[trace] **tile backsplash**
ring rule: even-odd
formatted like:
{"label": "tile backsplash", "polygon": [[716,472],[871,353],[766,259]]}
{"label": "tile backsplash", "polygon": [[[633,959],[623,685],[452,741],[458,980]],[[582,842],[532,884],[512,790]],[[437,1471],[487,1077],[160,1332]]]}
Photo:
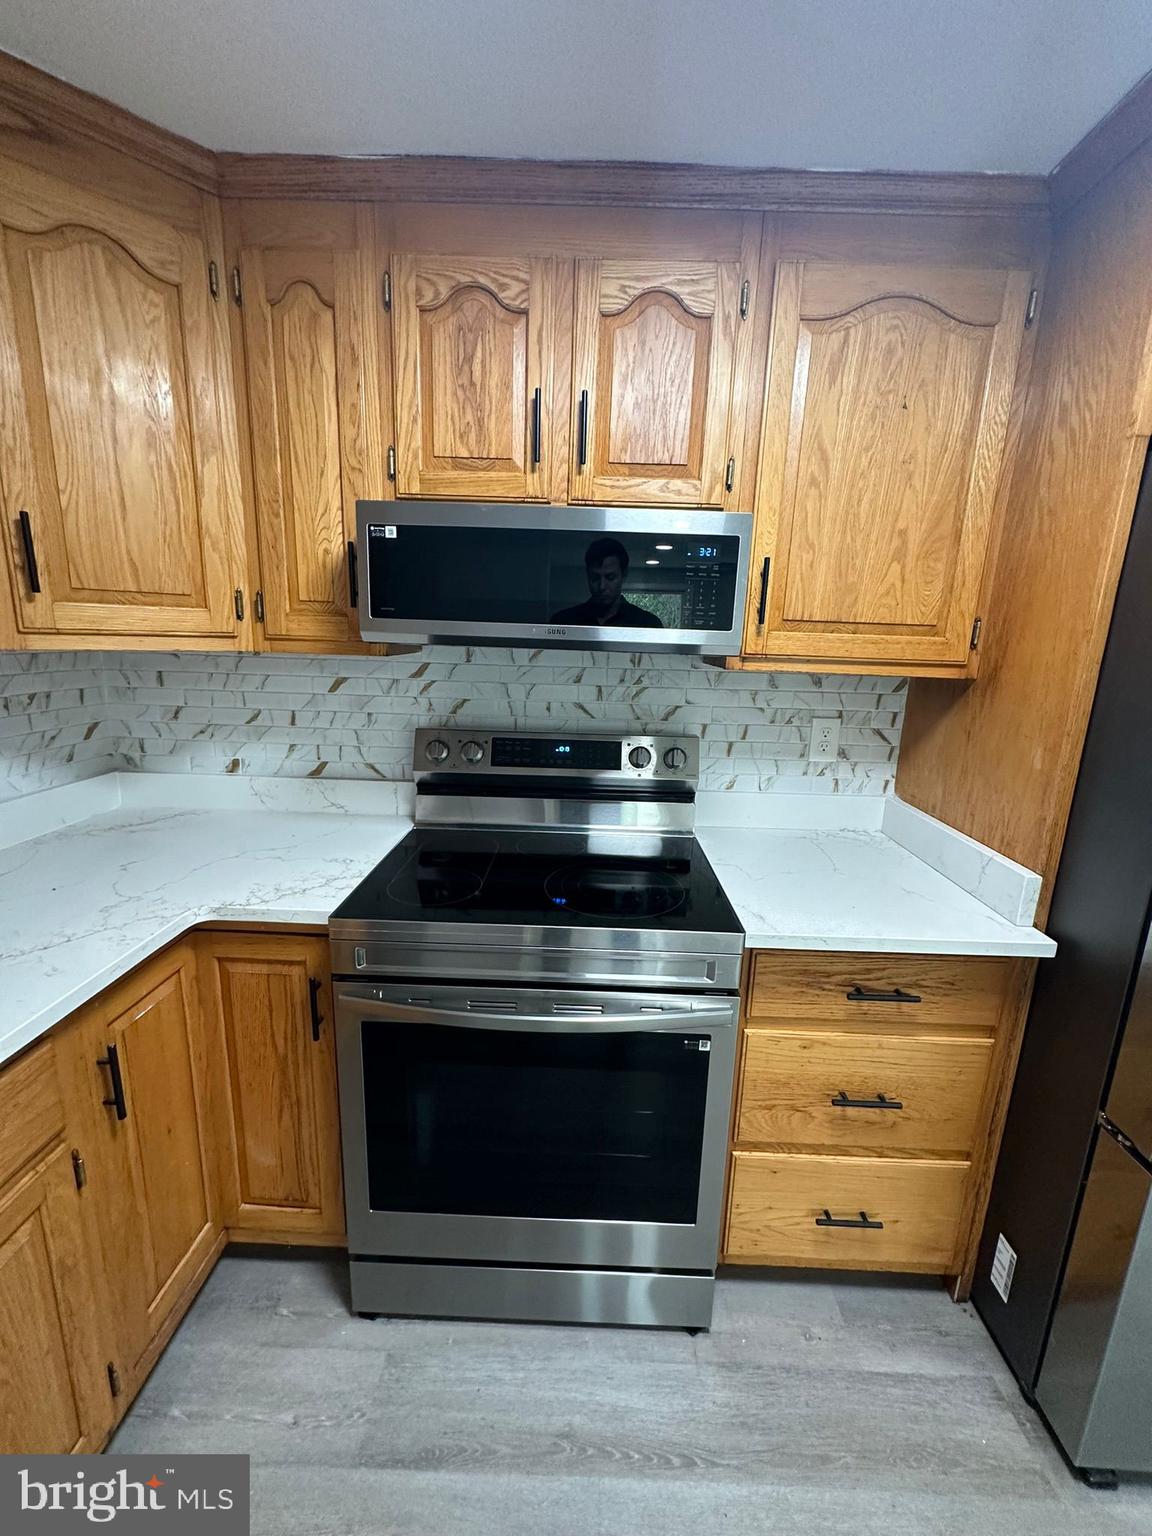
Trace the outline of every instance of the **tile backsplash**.
{"label": "tile backsplash", "polygon": [[[479,647],[431,647],[417,653],[383,658],[171,653],[0,653],[0,800],[120,768],[147,771],[396,780],[410,778],[412,732],[416,726],[441,725],[577,732],[654,728],[700,736],[702,789],[884,796],[893,785],[906,693],[905,679],[726,671],[691,657],[514,650]],[[835,762],[808,762],[806,745],[813,716],[840,717],[840,756]]]}

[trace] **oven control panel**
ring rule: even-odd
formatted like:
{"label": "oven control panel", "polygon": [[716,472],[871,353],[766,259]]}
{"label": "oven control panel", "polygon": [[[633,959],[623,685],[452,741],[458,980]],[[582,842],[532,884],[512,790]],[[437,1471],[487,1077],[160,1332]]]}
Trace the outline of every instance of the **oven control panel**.
{"label": "oven control panel", "polygon": [[641,780],[663,782],[695,783],[699,767],[699,744],[696,738],[641,735],[571,735],[423,728],[416,731],[413,768],[417,777],[433,773],[489,775],[576,776],[584,778],[604,778],[616,782]]}

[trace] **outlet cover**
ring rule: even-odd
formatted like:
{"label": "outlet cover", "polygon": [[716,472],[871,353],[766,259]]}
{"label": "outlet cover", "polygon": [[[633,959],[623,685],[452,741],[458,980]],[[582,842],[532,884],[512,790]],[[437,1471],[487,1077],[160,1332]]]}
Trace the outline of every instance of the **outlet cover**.
{"label": "outlet cover", "polygon": [[836,760],[839,753],[841,721],[838,717],[814,718],[811,725],[808,756],[809,761],[827,761]]}

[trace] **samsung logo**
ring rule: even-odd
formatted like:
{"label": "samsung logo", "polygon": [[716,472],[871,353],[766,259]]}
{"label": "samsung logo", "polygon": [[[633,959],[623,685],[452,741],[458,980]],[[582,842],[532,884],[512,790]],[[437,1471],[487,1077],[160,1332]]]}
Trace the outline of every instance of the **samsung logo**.
{"label": "samsung logo", "polygon": [[546,636],[553,637],[564,637],[567,633],[567,626],[547,626],[545,629]]}

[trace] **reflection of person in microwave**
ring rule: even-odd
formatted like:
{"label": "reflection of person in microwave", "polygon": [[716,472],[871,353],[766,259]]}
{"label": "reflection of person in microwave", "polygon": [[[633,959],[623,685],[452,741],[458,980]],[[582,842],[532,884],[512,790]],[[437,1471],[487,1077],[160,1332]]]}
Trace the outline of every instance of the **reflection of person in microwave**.
{"label": "reflection of person in microwave", "polygon": [[663,622],[656,614],[631,602],[624,596],[623,589],[629,566],[629,556],[623,544],[615,538],[605,537],[591,542],[585,553],[585,567],[589,598],[586,602],[555,612],[550,622],[557,624],[659,628],[663,628]]}

